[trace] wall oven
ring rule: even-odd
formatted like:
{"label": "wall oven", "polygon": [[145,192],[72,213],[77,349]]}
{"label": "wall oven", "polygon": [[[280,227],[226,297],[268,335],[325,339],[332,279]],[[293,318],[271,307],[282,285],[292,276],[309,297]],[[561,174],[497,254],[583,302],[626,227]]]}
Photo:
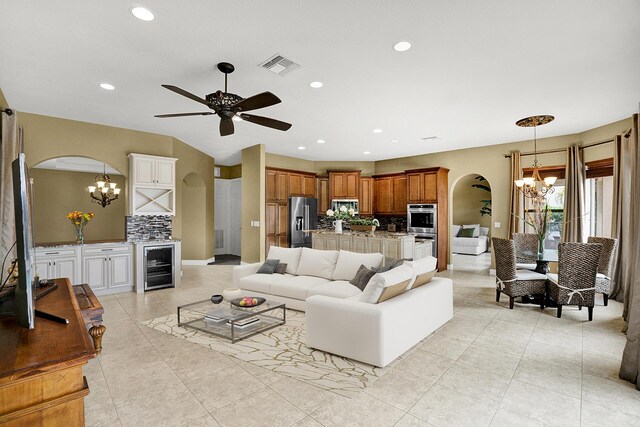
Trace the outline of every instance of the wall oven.
{"label": "wall oven", "polygon": [[412,234],[421,235],[437,235],[437,204],[409,204],[407,207],[407,232]]}

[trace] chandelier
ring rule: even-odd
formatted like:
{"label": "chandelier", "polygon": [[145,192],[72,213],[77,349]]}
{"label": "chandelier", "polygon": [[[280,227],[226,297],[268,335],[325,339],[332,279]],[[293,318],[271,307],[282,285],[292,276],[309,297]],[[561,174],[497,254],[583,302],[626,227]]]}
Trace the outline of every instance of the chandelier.
{"label": "chandelier", "polygon": [[112,202],[117,199],[121,189],[117,187],[117,183],[112,183],[110,176],[106,172],[106,166],[103,162],[103,173],[98,175],[94,178],[95,184],[87,187],[90,194],[91,201],[100,205],[104,208]]}
{"label": "chandelier", "polygon": [[544,203],[546,195],[554,192],[553,184],[557,181],[557,177],[551,177],[541,178],[539,171],[542,165],[538,162],[537,155],[537,140],[536,127],[542,125],[547,124],[554,120],[554,116],[548,115],[537,115],[517,120],[516,125],[522,127],[533,127],[534,131],[534,159],[532,176],[523,178],[514,181],[517,188],[523,193],[525,197],[529,198],[538,203]]}

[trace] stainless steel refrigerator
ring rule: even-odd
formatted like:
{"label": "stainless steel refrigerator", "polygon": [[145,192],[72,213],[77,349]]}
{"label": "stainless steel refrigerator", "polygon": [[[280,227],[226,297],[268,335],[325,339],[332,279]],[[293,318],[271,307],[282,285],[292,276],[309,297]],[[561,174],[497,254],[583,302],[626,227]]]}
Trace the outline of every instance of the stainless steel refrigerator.
{"label": "stainless steel refrigerator", "polygon": [[289,222],[288,239],[289,247],[307,247],[311,248],[312,244],[312,234],[303,230],[313,230],[317,228],[317,199],[304,197],[289,197],[289,205],[288,214]]}

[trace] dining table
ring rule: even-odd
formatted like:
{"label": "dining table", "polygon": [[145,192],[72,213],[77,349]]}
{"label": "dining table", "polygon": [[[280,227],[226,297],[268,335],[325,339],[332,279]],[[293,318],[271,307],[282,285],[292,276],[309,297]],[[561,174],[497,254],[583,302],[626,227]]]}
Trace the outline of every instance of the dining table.
{"label": "dining table", "polygon": [[538,252],[534,253],[530,251],[518,251],[516,255],[523,258],[534,259],[536,260],[536,267],[534,271],[543,274],[547,274],[549,271],[549,262],[558,262],[558,251],[555,249],[546,249],[541,253]]}

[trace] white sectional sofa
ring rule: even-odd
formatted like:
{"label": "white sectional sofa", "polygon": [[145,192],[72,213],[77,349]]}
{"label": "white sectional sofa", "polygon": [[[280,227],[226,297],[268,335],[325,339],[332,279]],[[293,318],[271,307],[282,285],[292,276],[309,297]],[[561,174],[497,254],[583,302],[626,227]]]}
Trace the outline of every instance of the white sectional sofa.
{"label": "white sectional sofa", "polygon": [[[349,282],[356,274],[362,264],[371,269],[382,264],[382,254],[362,254],[345,251],[325,251],[306,248],[283,248],[271,247],[267,257],[288,264],[285,274],[256,274],[262,263],[248,264],[235,267],[233,271],[233,285],[251,295],[262,296],[271,300],[285,303],[288,308],[306,311],[306,329],[307,343],[310,347],[381,367],[385,366],[426,337],[453,317],[452,280],[436,277],[425,283],[428,273],[435,269],[436,258],[430,257],[412,262],[405,262],[402,266],[385,273],[377,273],[368,283],[364,292]],[[383,300],[398,293],[395,297]]]}
{"label": "white sectional sofa", "polygon": [[[481,227],[477,224],[473,225],[452,225],[451,242],[452,252],[460,254],[477,255],[484,253],[488,250],[490,246],[488,234],[489,228],[485,227]],[[475,228],[474,237],[458,237],[458,233],[461,228]]]}

